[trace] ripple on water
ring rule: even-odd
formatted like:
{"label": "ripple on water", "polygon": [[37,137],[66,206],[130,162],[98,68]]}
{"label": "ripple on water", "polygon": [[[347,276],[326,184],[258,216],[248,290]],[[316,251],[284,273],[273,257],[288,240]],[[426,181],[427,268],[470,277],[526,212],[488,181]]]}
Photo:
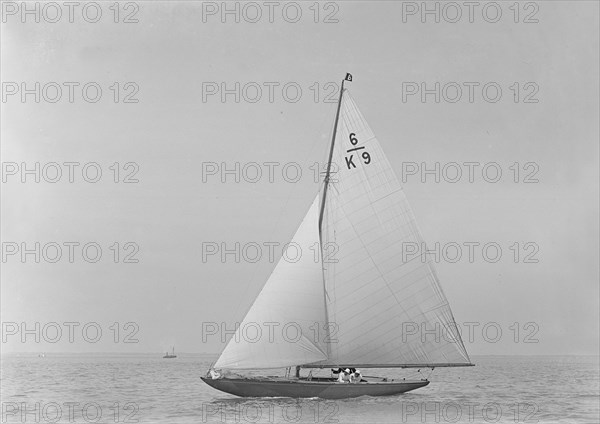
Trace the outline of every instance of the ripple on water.
{"label": "ripple on water", "polygon": [[[114,422],[114,404],[118,405],[121,421],[132,414],[141,423],[157,422],[182,424],[203,422],[268,423],[278,422],[321,423],[326,421],[344,423],[399,423],[453,422],[452,407],[459,406],[461,414],[456,423],[489,422],[496,406],[501,414],[496,421],[502,423],[527,422],[552,423],[598,422],[600,389],[597,358],[584,357],[476,357],[477,367],[435,370],[431,377],[432,383],[427,387],[398,396],[377,398],[369,397],[335,401],[284,398],[252,399],[237,398],[214,390],[199,380],[213,360],[199,355],[184,355],[166,364],[152,355],[92,355],[64,355],[57,357],[48,354],[44,359],[5,355],[2,359],[2,401],[25,402],[29,405],[39,402],[97,402],[105,413],[99,422]],[[373,374],[399,378],[412,374],[404,370],[372,370]],[[124,409],[130,401],[139,409]]]}

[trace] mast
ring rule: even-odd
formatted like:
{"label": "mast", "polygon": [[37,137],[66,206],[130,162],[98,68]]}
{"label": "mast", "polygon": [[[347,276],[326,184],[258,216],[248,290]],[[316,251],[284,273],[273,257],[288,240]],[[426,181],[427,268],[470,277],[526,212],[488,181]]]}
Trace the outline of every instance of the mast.
{"label": "mast", "polygon": [[347,80],[351,81],[352,79],[351,75],[347,74],[345,78],[342,80],[340,92],[338,102],[336,115],[335,119],[333,132],[326,173],[324,181],[324,188],[320,211],[319,218],[319,234],[321,237],[321,231],[327,191],[328,188],[330,175],[332,158],[334,150],[334,145],[336,136],[341,105],[344,87],[344,82]]}
{"label": "mast", "polygon": [[[342,79],[341,85],[333,131],[325,178],[324,181],[324,189],[321,204],[318,223],[319,239],[321,246],[321,258],[322,256],[322,247],[323,243],[322,238],[322,224],[327,192],[331,169],[331,165],[334,149],[335,138],[336,136],[340,112],[345,80],[352,81],[352,76],[348,72],[343,80]],[[322,268],[323,274],[323,290],[325,295],[323,299],[326,319],[328,320],[328,311],[327,302],[328,296],[325,281],[325,267]],[[327,344],[327,356],[331,356],[331,348],[329,344]],[[329,339],[329,325],[326,325],[325,331],[327,335],[327,339]],[[300,367],[297,367],[297,374]]]}

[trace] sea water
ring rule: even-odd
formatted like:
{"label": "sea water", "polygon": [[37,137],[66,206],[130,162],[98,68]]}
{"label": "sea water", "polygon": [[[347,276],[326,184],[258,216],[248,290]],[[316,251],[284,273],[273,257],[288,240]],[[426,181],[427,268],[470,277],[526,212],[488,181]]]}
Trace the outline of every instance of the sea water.
{"label": "sea water", "polygon": [[599,363],[596,357],[574,356],[487,356],[473,357],[476,367],[409,370],[362,370],[363,375],[383,375],[395,378],[430,378],[429,386],[400,395],[388,397],[365,397],[343,400],[269,398],[239,398],[214,390],[200,380],[214,360],[214,356],[179,353],[177,359],[164,359],[158,354],[46,354],[45,358],[32,354],[6,354],[1,358],[1,385],[2,423],[178,423],[466,423],[600,423]]}

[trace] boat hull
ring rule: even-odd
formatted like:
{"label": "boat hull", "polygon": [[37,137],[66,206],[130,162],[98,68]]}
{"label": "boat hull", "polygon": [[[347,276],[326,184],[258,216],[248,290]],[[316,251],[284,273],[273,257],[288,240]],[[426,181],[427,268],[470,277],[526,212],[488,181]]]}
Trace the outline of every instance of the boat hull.
{"label": "boat hull", "polygon": [[218,378],[220,379],[202,378],[204,382],[215,389],[241,397],[280,397],[303,398],[344,399],[365,396],[387,396],[396,395],[428,385],[430,381],[400,381],[378,382],[363,382],[354,384],[331,381],[284,380],[240,379]]}

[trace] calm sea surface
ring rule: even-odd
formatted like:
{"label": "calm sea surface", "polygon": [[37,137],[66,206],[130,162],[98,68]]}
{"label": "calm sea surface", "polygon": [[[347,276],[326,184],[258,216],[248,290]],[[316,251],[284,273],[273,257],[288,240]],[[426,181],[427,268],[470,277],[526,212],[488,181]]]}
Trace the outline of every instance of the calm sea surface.
{"label": "calm sea surface", "polygon": [[[259,399],[242,399],[219,392],[205,385],[200,379],[215,357],[181,353],[177,359],[163,359],[159,353],[155,355],[79,354],[47,354],[45,358],[30,354],[3,355],[1,361],[2,422],[15,423],[85,423],[89,422],[190,423],[217,422],[240,423],[464,423],[600,423],[599,363],[596,357],[555,356],[525,357],[491,356],[473,357],[476,367],[445,369],[436,369],[430,377],[432,383],[427,387],[398,396],[331,401],[315,399],[299,400],[281,398]],[[393,370],[389,375],[404,377],[427,377],[430,370],[422,370],[422,375],[413,370]],[[373,371],[363,370],[363,374],[373,375]]]}

